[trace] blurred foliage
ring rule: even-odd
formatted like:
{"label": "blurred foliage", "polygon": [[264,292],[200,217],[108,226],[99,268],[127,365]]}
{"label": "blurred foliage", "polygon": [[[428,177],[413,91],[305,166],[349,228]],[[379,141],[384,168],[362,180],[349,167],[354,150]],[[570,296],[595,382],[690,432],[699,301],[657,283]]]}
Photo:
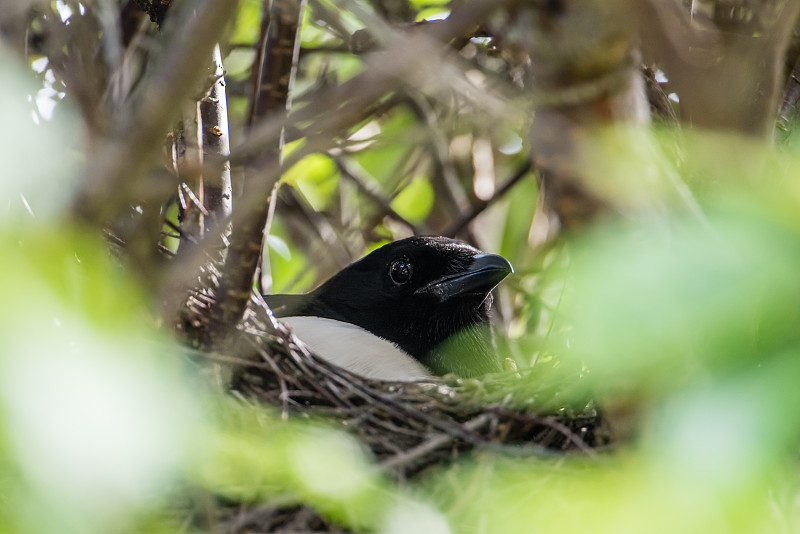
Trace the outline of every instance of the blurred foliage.
{"label": "blurred foliage", "polygon": [[[229,499],[309,504],[332,521],[352,529],[375,532],[798,532],[798,444],[800,276],[800,146],[789,146],[780,152],[755,140],[722,133],[626,130],[596,132],[596,149],[586,159],[613,179],[601,184],[629,205],[659,205],[659,216],[647,221],[623,217],[545,250],[531,246],[538,187],[530,173],[458,235],[510,259],[518,272],[498,290],[499,347],[524,370],[514,391],[548,408],[597,400],[612,427],[627,437],[601,457],[521,458],[479,451],[401,489],[386,477],[354,438],[319,421],[282,420],[279,414],[219,398],[199,385],[200,379],[179,364],[186,356],[160,330],[156,302],[89,231],[69,219],[66,209],[99,126],[78,114],[80,104],[60,66],[38,55],[27,57],[31,71],[5,50],[1,53],[0,111],[13,132],[0,143],[4,172],[0,182],[0,254],[3,258],[0,372],[0,532],[185,532],[184,517],[174,520],[186,485]],[[488,189],[497,188],[525,158],[527,121],[513,108],[499,120],[460,93],[447,87],[434,97],[409,85],[385,100],[386,106],[339,140],[335,149],[306,156],[283,175],[282,199],[267,244],[273,290],[305,292],[356,256],[417,229],[438,234],[478,199],[477,169],[490,168]],[[333,2],[319,1],[305,13],[296,106],[308,106],[317,89],[349,80],[364,68],[364,61],[346,51],[346,37],[364,25],[353,13]],[[231,119],[236,133],[243,136],[250,60],[260,30],[261,2],[242,0],[227,50]],[[510,76],[485,41],[476,37],[460,55],[480,66],[471,74],[502,86]],[[48,21],[87,17],[76,2],[41,3]],[[666,176],[665,184],[687,184],[698,205],[688,210],[680,201],[688,191],[647,188],[649,176]],[[447,2],[411,0],[416,20],[447,14]],[[511,392],[486,385],[485,398],[496,402]],[[289,149],[304,142],[288,131]],[[474,148],[488,138],[488,151]]]}

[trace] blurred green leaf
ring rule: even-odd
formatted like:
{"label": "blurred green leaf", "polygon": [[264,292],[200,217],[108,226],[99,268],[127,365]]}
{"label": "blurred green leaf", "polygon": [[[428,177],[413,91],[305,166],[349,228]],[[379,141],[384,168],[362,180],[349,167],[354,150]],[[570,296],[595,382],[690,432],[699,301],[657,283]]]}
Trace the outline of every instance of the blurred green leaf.
{"label": "blurred green leaf", "polygon": [[395,110],[378,125],[374,125],[379,129],[375,133],[376,137],[369,146],[369,150],[362,150],[353,154],[353,158],[368,175],[374,177],[387,190],[393,189],[395,185],[389,180],[396,177],[398,169],[408,156],[410,149],[414,147],[419,140],[412,137],[411,129],[417,122],[417,118],[409,111],[402,108]]}
{"label": "blurred green leaf", "polygon": [[[135,283],[111,260],[104,244],[63,223],[57,229],[41,226],[31,230],[10,229],[0,235],[0,251],[5,259],[0,288],[10,303],[0,311],[0,336],[5,341],[0,361],[0,423],[7,462],[13,465],[22,506],[13,506],[21,523],[30,523],[42,532],[59,531],[106,532],[110,523],[125,522],[152,504],[152,497],[161,494],[177,472],[199,422],[189,394],[178,372],[175,347],[155,335],[151,318]],[[32,507],[40,509],[37,514],[28,515]]]}
{"label": "blurred green leaf", "polygon": [[574,286],[565,298],[565,312],[575,328],[568,336],[571,355],[585,361],[597,390],[632,389],[650,394],[686,383],[711,368],[757,363],[765,352],[797,341],[796,327],[799,316],[796,303],[800,297],[800,281],[795,274],[800,266],[800,248],[795,233],[769,215],[752,211],[719,212],[710,218],[710,226],[700,221],[677,221],[666,235],[657,228],[626,229],[615,225],[576,245],[573,264]]}
{"label": "blurred green leaf", "polygon": [[794,421],[800,390],[796,386],[800,373],[800,360],[796,351],[776,355],[758,368],[718,374],[714,382],[704,382],[674,395],[651,409],[643,438],[635,445],[595,459],[573,456],[550,460],[510,458],[481,454],[434,474],[421,487],[419,499],[435,504],[444,512],[454,533],[467,533],[500,530],[505,533],[529,532],[533,524],[537,532],[701,532],[740,533],[781,531],[784,518],[774,512],[777,499],[793,498],[793,494],[777,497],[775,489],[794,485],[795,448],[800,428]]}
{"label": "blurred green leaf", "polygon": [[267,245],[271,250],[275,252],[283,259],[290,262],[292,258],[291,251],[286,241],[279,237],[275,235],[267,235]]}
{"label": "blurred green leaf", "polygon": [[290,254],[287,258],[280,246],[273,246],[279,241],[287,242],[288,237],[280,219],[276,219],[273,224],[270,235],[273,243],[268,248],[270,271],[272,278],[272,293],[299,292],[308,290],[318,274],[315,266],[310,263],[306,252],[300,246],[289,249]]}
{"label": "blurred green leaf", "polygon": [[331,44],[339,40],[325,28],[315,23],[316,22],[313,18],[314,14],[314,9],[306,9],[303,14],[303,19],[301,33],[302,46],[306,48],[316,48],[325,45]]}
{"label": "blurred green leaf", "polygon": [[425,9],[419,11],[416,17],[416,21],[431,20],[438,20],[445,19],[450,14],[450,10],[443,7],[433,7]]}
{"label": "blurred green leaf", "polygon": [[409,0],[412,6],[417,9],[421,9],[434,6],[445,6],[449,4],[451,0]]}
{"label": "blurred green leaf", "polygon": [[261,9],[263,2],[256,0],[241,0],[238,5],[238,11],[235,22],[233,25],[233,32],[230,38],[230,42],[239,44],[248,43],[257,43],[260,37],[261,17]]}
{"label": "blurred green leaf", "polygon": [[756,483],[764,483],[774,477],[776,468],[793,459],[800,428],[796,423],[786,424],[796,418],[795,408],[800,400],[800,358],[796,347],[790,352],[768,355],[759,366],[732,372],[719,372],[712,379],[680,391],[649,409],[643,441],[653,463],[664,472],[665,477],[700,477],[708,488],[723,493]]}
{"label": "blurred green leaf", "polygon": [[516,186],[513,193],[507,197],[508,205],[505,210],[505,221],[502,233],[499,253],[508,259],[515,265],[524,265],[529,261],[528,257],[530,252],[529,240],[528,238],[537,204],[538,192],[538,187],[534,179],[525,179],[520,181]]}
{"label": "blurred green leaf", "polygon": [[673,533],[680,532],[750,533],[775,531],[779,524],[771,513],[767,487],[761,479],[752,480],[750,484],[732,487],[725,493],[712,491],[700,476],[669,476],[649,464],[647,456],[624,456],[592,462],[587,460],[549,461],[479,457],[474,463],[456,466],[441,472],[425,490],[421,498],[437,504],[445,512],[454,533],[460,534],[499,531],[505,534],[527,533],[533,530],[543,533],[584,532],[608,533],[631,532]]}
{"label": "blurred green leaf", "polygon": [[321,154],[312,154],[303,158],[283,174],[282,181],[297,188],[315,211],[322,211],[327,209],[336,196],[340,174],[334,161],[328,156]]}
{"label": "blurred green leaf", "polygon": [[246,78],[249,74],[255,58],[255,53],[253,50],[241,49],[232,49],[224,59],[225,74],[228,79],[237,78]]}
{"label": "blurred green leaf", "polygon": [[421,177],[416,177],[392,200],[391,206],[396,212],[407,220],[413,223],[423,223],[433,207],[434,201],[434,191],[432,186],[427,178]]}
{"label": "blurred green leaf", "polygon": [[206,440],[206,456],[194,462],[196,470],[193,476],[203,487],[231,498],[250,502],[267,497],[281,497],[308,503],[329,517],[356,528],[370,528],[378,524],[390,502],[391,493],[386,481],[370,463],[365,453],[353,438],[341,432],[332,430],[318,423],[282,421],[268,411],[236,404],[229,400],[220,400],[214,409],[216,426]]}

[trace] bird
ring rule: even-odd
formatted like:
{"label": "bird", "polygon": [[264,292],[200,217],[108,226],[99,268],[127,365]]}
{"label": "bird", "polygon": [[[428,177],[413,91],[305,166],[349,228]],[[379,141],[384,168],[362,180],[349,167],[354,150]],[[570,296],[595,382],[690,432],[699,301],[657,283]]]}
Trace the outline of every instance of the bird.
{"label": "bird", "polygon": [[500,255],[485,253],[458,240],[437,236],[415,236],[388,243],[341,270],[310,293],[266,295],[265,299],[276,318],[291,327],[295,334],[319,356],[362,377],[395,381],[414,381],[447,374],[468,378],[502,370],[492,342],[490,319],[493,288],[514,271],[511,263]]}

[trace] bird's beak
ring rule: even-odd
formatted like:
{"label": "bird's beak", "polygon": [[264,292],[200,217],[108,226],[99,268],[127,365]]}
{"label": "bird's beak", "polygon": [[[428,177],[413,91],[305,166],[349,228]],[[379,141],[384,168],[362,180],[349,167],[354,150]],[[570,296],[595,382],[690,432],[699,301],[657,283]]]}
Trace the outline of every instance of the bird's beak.
{"label": "bird's beak", "polygon": [[514,272],[510,263],[502,256],[491,254],[481,254],[474,257],[469,267],[464,271],[447,275],[421,288],[416,292],[427,292],[437,297],[441,303],[453,297],[471,294],[485,296],[508,275]]}

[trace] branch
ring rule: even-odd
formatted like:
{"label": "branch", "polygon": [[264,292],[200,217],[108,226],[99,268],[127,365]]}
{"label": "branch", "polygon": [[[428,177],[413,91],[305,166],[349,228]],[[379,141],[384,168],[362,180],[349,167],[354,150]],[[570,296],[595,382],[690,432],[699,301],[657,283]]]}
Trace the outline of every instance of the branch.
{"label": "branch", "polygon": [[219,159],[223,161],[222,167],[215,172],[203,172],[203,184],[204,206],[213,219],[204,224],[204,228],[207,233],[213,220],[226,218],[230,216],[232,207],[232,189],[230,164],[227,160],[230,154],[230,149],[226,86],[220,48],[217,43],[213,52],[212,74],[213,84],[210,91],[199,103],[199,111],[201,122],[201,132],[204,161],[210,159]]}
{"label": "branch", "polygon": [[353,182],[361,192],[380,208],[382,212],[408,227],[415,235],[427,232],[398,214],[391,206],[390,200],[386,198],[374,187],[358,176],[357,172],[342,159],[337,157],[333,159],[343,176]]}
{"label": "branch", "polygon": [[800,117],[800,112],[798,109],[798,102],[800,102],[800,56],[798,58],[791,73],[785,87],[783,101],[776,123],[774,135],[776,141],[780,144],[784,144],[788,141],[797,122]]}
{"label": "branch", "polygon": [[[262,154],[255,164],[245,171],[244,195],[266,200],[259,204],[245,203],[239,208],[240,216],[234,222],[227,259],[225,263],[215,308],[213,312],[218,321],[214,324],[223,329],[234,328],[240,321],[249,302],[255,276],[262,253],[265,226],[270,216],[270,202],[266,202],[280,176],[280,164],[283,136],[277,135],[275,143],[262,150]],[[290,93],[293,82],[299,48],[299,31],[302,14],[305,4],[305,0],[274,0],[269,12],[269,22],[264,43],[263,61],[259,78],[260,82],[252,113],[254,120],[272,113],[285,111],[291,104]]]}
{"label": "branch", "polygon": [[485,210],[495,202],[504,196],[517,183],[530,172],[533,164],[532,160],[526,160],[515,172],[514,174],[499,187],[491,198],[477,202],[471,209],[458,220],[454,222],[443,231],[443,235],[453,237],[463,230],[466,226]]}
{"label": "branch", "polygon": [[226,21],[236,13],[236,0],[198,0],[192,4],[193,17],[188,13],[173,13],[172,24],[166,23],[164,54],[151,70],[151,75],[145,80],[134,104],[117,121],[116,134],[111,136],[94,151],[94,156],[88,162],[84,181],[73,203],[73,210],[78,217],[100,226],[127,210],[135,191],[143,189],[140,179],[158,159],[163,137],[181,110],[181,103],[196,91],[204,75],[207,62],[215,45],[221,38],[226,26]]}

